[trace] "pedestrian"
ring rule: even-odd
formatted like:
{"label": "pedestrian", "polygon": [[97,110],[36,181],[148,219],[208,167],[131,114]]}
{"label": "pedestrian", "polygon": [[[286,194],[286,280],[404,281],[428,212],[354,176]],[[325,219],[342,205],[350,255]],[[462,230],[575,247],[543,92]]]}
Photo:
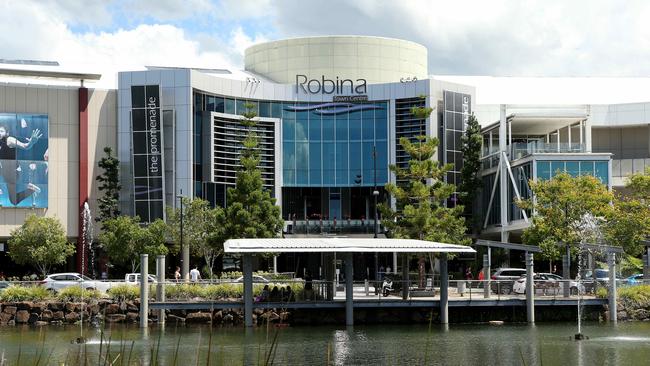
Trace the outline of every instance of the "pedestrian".
{"label": "pedestrian", "polygon": [[180,267],[177,266],[174,274],[174,278],[176,282],[180,282],[181,276]]}
{"label": "pedestrian", "polygon": [[193,269],[190,272],[190,278],[191,282],[198,282],[201,278],[201,276],[197,266],[195,265]]}
{"label": "pedestrian", "polygon": [[478,279],[479,281],[483,281],[485,280],[485,276],[484,274],[485,268],[483,267],[478,274]]}
{"label": "pedestrian", "polygon": [[471,288],[472,286],[473,277],[471,269],[471,265],[466,268],[465,275],[465,280],[468,281],[468,287]]}

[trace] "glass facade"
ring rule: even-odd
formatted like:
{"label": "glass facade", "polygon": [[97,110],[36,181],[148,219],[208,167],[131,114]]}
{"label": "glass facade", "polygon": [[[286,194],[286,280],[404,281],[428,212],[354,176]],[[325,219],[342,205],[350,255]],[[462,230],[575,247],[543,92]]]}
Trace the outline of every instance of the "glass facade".
{"label": "glass facade", "polygon": [[552,178],[559,172],[566,172],[572,176],[585,175],[591,175],[599,179],[603,184],[608,185],[609,183],[609,161],[591,161],[537,161],[537,179],[547,180]]}
{"label": "glass facade", "polygon": [[384,185],[388,182],[388,104],[384,102],[373,102],[366,104],[334,103],[308,104],[294,104],[284,103],[282,109],[283,139],[283,187],[340,187]]}

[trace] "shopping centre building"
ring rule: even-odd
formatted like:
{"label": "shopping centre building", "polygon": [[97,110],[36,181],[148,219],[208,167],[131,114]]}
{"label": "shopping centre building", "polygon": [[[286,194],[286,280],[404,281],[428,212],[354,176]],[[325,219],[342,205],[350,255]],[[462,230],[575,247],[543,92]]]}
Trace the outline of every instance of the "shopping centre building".
{"label": "shopping centre building", "polygon": [[[0,65],[0,75],[13,79],[0,85],[0,123],[7,125],[4,141],[0,125],[0,151],[12,137],[26,147],[38,135],[28,150],[13,145],[14,155],[1,158],[3,173],[0,183],[0,243],[31,213],[59,217],[71,239],[81,243],[81,211],[85,202],[96,212],[98,162],[106,146],[113,148],[119,158],[122,188],[120,203],[122,212],[149,221],[165,217],[166,208],[179,206],[179,196],[204,198],[214,205],[227,205],[226,188],[234,186],[244,128],[241,122],[246,103],[252,103],[258,114],[255,130],[259,137],[263,182],[281,206],[286,235],[372,235],[375,197],[381,203],[388,199],[383,185],[396,180],[388,165],[406,166],[408,159],[398,139],[426,135],[441,140],[437,160],[453,165],[445,180],[458,185],[462,166],[461,139],[468,116],[474,112],[484,127],[483,170],[484,187],[480,204],[485,238],[516,241],[530,218],[513,204],[515,198],[529,196],[528,179],[549,179],[558,170],[596,176],[611,188],[621,187],[625,176],[650,164],[650,103],[599,105],[544,105],[476,104],[477,87],[429,76],[427,48],[409,41],[363,36],[334,36],[289,39],[255,45],[246,50],[244,70],[178,68],[149,66],[145,70],[119,72],[116,90],[100,90],[79,86],[92,84],[100,75],[58,71],[54,65]],[[413,117],[412,107],[431,107],[433,111],[427,120]]]}

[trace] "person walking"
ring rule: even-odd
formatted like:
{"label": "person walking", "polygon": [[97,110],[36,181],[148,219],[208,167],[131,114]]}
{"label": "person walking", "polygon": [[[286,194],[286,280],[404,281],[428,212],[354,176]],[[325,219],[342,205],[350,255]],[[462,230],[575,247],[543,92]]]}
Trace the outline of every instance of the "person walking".
{"label": "person walking", "polygon": [[174,278],[176,282],[180,282],[181,278],[181,271],[180,267],[177,266],[174,274]]}
{"label": "person walking", "polygon": [[198,282],[201,278],[201,276],[197,266],[195,265],[193,269],[190,272],[190,278],[191,282]]}

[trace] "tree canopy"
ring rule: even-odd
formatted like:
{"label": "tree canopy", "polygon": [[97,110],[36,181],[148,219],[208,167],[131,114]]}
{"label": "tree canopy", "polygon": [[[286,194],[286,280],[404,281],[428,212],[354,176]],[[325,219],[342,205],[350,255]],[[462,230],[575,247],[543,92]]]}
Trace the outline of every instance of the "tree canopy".
{"label": "tree canopy", "polygon": [[470,230],[477,228],[479,223],[473,218],[478,216],[474,212],[478,207],[475,203],[481,189],[483,183],[480,175],[481,167],[481,159],[482,138],[480,125],[473,113],[469,117],[465,132],[462,138],[462,147],[463,165],[461,169],[461,182],[458,189],[460,201],[465,207],[465,214],[468,219],[467,223]]}
{"label": "tree canopy", "polygon": [[146,226],[141,225],[139,217],[121,216],[109,219],[104,222],[104,227],[99,237],[101,243],[109,256],[111,260],[119,264],[131,266],[131,271],[134,272],[139,268],[140,262],[139,254],[147,254],[151,257],[168,254],[168,249],[165,245],[167,226],[163,221],[159,219]]}
{"label": "tree canopy", "polygon": [[98,200],[98,206],[99,212],[95,221],[103,222],[110,218],[114,218],[120,215],[119,206],[119,195],[121,188],[119,181],[119,160],[113,155],[111,147],[105,147],[104,150],[106,156],[101,159],[98,164],[99,168],[102,169],[102,173],[95,178],[99,183],[98,189],[102,193]]}
{"label": "tree canopy", "polygon": [[[183,242],[189,246],[191,252],[195,255],[202,256],[206,263],[211,278],[215,259],[223,253],[223,244],[226,239],[225,235],[227,225],[225,218],[224,210],[220,207],[211,208],[208,201],[198,198],[193,199],[187,198],[183,198]],[[180,223],[181,219],[180,208],[172,210],[168,210],[167,219],[168,224],[174,243],[180,243]]]}
{"label": "tree canopy", "polygon": [[66,234],[62,224],[56,217],[42,217],[34,215],[29,215],[21,227],[12,231],[9,241],[10,249],[9,254],[13,261],[19,264],[30,264],[36,267],[43,277],[49,273],[51,266],[65,264],[66,258],[74,254],[75,246],[67,241]]}
{"label": "tree canopy", "polygon": [[270,191],[264,188],[261,171],[259,167],[260,161],[259,153],[257,149],[259,142],[254,129],[256,125],[255,119],[257,115],[253,104],[246,103],[242,122],[248,129],[247,135],[242,141],[243,147],[241,151],[240,162],[242,167],[237,173],[235,186],[227,189],[227,206],[225,210],[225,219],[227,223],[226,237],[231,238],[261,238],[278,236],[284,226],[284,222],[281,217],[280,207],[276,205],[276,199],[272,197]]}
{"label": "tree canopy", "polygon": [[[439,162],[433,159],[439,144],[437,139],[424,136],[419,136],[411,140],[404,137],[400,139],[400,143],[410,158],[407,169],[391,165],[390,170],[396,174],[398,180],[403,180],[407,183],[398,185],[391,183],[386,185],[387,192],[396,199],[396,209],[385,203],[379,204],[379,209],[382,215],[382,224],[388,229],[391,236],[398,238],[409,238],[459,244],[469,244],[469,239],[465,237],[464,219],[460,216],[464,209],[461,205],[451,208],[445,206],[445,202],[455,190],[455,186],[445,183],[444,178],[447,171],[451,169],[450,165],[440,166]],[[433,108],[425,107],[415,107],[410,111],[415,118],[424,119],[429,118]]]}
{"label": "tree canopy", "polygon": [[518,202],[519,207],[535,212],[532,218],[532,225],[524,231],[523,240],[525,244],[539,245],[542,249],[544,257],[551,260],[559,259],[561,253],[560,242],[575,248],[585,239],[583,226],[586,217],[592,217],[601,221],[611,215],[613,195],[600,180],[590,175],[582,175],[575,178],[564,172],[558,172],[551,180],[530,181],[530,186],[533,194],[531,199]]}

